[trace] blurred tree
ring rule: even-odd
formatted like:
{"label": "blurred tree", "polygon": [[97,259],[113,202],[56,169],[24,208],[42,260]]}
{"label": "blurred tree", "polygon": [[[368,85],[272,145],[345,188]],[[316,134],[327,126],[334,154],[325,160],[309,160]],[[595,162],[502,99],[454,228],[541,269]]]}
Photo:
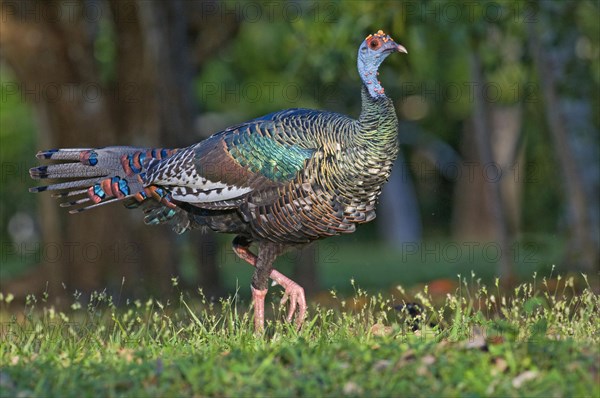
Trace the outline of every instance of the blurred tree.
{"label": "blurred tree", "polygon": [[[234,15],[226,17],[216,14],[203,19],[204,24],[190,25],[187,18],[203,4],[180,1],[166,2],[116,1],[103,2],[30,1],[3,3],[0,41],[4,58],[14,71],[23,88],[38,93],[33,103],[39,128],[38,148],[55,147],[125,145],[178,147],[193,143],[194,118],[197,108],[193,97],[191,80],[195,70],[191,60],[195,58],[198,68],[203,60],[191,54],[191,40],[203,58],[217,49],[214,45],[202,45],[201,37],[217,26],[221,27],[222,39],[234,34],[237,21]],[[116,290],[124,277],[126,291],[135,291],[145,286],[164,295],[169,290],[171,277],[177,274],[178,252],[168,227],[146,228],[141,221],[141,215],[121,208],[100,208],[93,217],[65,216],[64,212],[56,210],[51,198],[40,197],[39,216],[44,247],[55,241],[61,254],[57,262],[42,254],[42,266],[20,281],[13,282],[10,290],[20,293],[40,291],[49,280],[53,291],[63,281],[68,288],[86,291],[108,287]],[[218,283],[214,256],[203,255],[204,264],[210,284]],[[59,93],[51,98],[46,90],[55,86]]]}
{"label": "blurred tree", "polygon": [[[419,239],[422,222],[423,239],[454,239],[458,241],[498,241],[498,231],[505,230],[508,241],[530,239],[537,250],[534,259],[543,265],[545,247],[537,243],[547,237],[571,242],[564,265],[588,267],[596,261],[600,236],[598,133],[600,101],[600,36],[597,1],[521,3],[509,0],[470,2],[440,1],[270,2],[175,1],[167,4],[138,1],[79,1],[61,2],[3,1],[0,39],[2,58],[13,66],[24,88],[55,86],[77,93],[75,102],[41,98],[33,102],[39,127],[38,147],[126,143],[137,145],[186,145],[231,124],[289,107],[321,108],[357,116],[360,106],[359,79],[356,73],[356,45],[366,34],[383,28],[408,48],[409,56],[390,59],[382,66],[381,79],[402,121],[400,134],[406,166],[398,165],[382,196],[377,221],[359,229],[351,239],[385,239],[391,244]],[[98,277],[126,274],[128,281],[145,272],[165,284],[179,260],[172,244],[185,246],[185,264],[204,258],[209,265],[218,251],[211,241],[196,245],[197,237],[187,234],[173,241],[168,228],[143,228],[138,214],[117,208],[99,210],[99,218],[66,217],[42,198],[39,210],[45,242],[118,243],[102,250],[110,256],[116,246],[124,258],[95,261],[85,268],[80,265],[46,264],[47,273],[34,272],[44,282],[52,272],[60,282],[77,271],[94,286],[107,286]],[[313,264],[316,244],[300,255],[296,274],[314,283],[317,273]],[[1,191],[1,200],[10,199],[0,219],[29,208],[24,187],[21,201],[10,187],[12,197]],[[202,267],[200,278],[217,287],[220,275],[215,267]],[[474,98],[474,78],[488,87],[483,100]],[[5,147],[28,153],[31,141],[21,139]],[[490,197],[490,183],[497,168],[503,173]],[[158,239],[157,247],[142,252],[138,245]],[[98,87],[101,95],[93,101],[80,100]],[[195,111],[194,96],[205,112],[193,121]],[[494,165],[485,171],[482,147]],[[194,286],[197,272],[181,282]],[[476,48],[467,44],[475,35],[481,41]],[[494,206],[505,214],[494,217]],[[476,144],[483,133],[484,146]],[[97,7],[102,18],[92,16]],[[416,201],[410,192],[413,181]],[[1,148],[3,156],[12,149]]]}
{"label": "blurred tree", "polygon": [[[492,136],[494,129],[491,113],[492,108],[484,97],[484,88],[487,82],[484,75],[480,51],[480,37],[475,37],[472,42],[470,58],[471,75],[475,90],[472,119],[472,128],[477,156],[478,171],[482,174],[469,185],[478,188],[480,182],[482,190],[481,201],[475,208],[479,208],[484,214],[490,214],[487,218],[471,225],[483,225],[488,228],[499,249],[498,274],[504,286],[510,286],[515,282],[514,269],[510,247],[510,239],[511,239],[503,196],[501,180],[502,167],[498,162],[498,157],[494,153],[494,143],[496,148],[501,140],[494,142]],[[486,171],[488,167],[493,167],[494,178],[490,176]],[[478,240],[484,240],[486,235],[479,235]]]}
{"label": "blurred tree", "polygon": [[[600,263],[600,241],[598,207],[599,186],[597,170],[588,170],[590,164],[598,166],[598,129],[593,126],[590,96],[594,94],[589,91],[590,82],[577,81],[580,74],[567,73],[568,68],[577,69],[584,67],[577,59],[577,49],[582,40],[587,40],[578,26],[563,22],[575,19],[579,10],[582,25],[589,14],[598,17],[598,2],[595,7],[586,2],[579,4],[579,9],[568,3],[556,4],[548,2],[539,2],[538,7],[540,18],[539,22],[528,27],[529,40],[542,91],[548,128],[553,142],[565,193],[567,212],[568,243],[565,261],[570,267],[591,271],[597,270]],[[596,41],[599,33],[596,26]]]}

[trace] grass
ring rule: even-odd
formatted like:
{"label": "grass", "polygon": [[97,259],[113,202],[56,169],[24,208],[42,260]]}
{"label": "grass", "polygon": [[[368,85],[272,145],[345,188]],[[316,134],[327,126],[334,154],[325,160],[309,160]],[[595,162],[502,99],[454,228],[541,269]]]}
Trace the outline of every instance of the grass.
{"label": "grass", "polygon": [[[202,293],[181,295],[177,302],[133,301],[118,307],[106,293],[95,293],[84,302],[80,294],[74,294],[70,310],[61,312],[50,305],[48,297],[28,297],[26,309],[11,312],[12,296],[1,295],[2,325],[0,385],[2,397],[48,396],[215,396],[219,397],[272,396],[599,396],[600,297],[587,283],[587,276],[534,280],[503,293],[495,283],[489,288],[472,275],[468,278],[459,278],[458,289],[444,296],[433,296],[427,287],[409,296],[400,285],[395,295],[369,294],[354,285],[354,294],[344,298],[332,290],[329,305],[313,304],[305,326],[299,331],[280,321],[284,310],[272,304],[265,336],[254,336],[246,305],[237,296],[211,303]],[[419,309],[410,315],[407,308]],[[277,302],[277,297],[270,297],[268,302]],[[280,295],[279,289],[272,289],[274,295]],[[401,305],[416,302],[412,307]]]}

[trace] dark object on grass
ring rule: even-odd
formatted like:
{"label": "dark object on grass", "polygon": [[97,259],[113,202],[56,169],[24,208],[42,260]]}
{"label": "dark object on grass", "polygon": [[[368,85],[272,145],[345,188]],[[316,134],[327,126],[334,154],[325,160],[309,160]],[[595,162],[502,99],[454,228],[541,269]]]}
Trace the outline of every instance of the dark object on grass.
{"label": "dark object on grass", "polygon": [[413,332],[419,330],[420,326],[423,322],[423,321],[420,317],[424,309],[417,303],[406,303],[395,306],[394,309],[406,315],[405,321],[411,328]]}
{"label": "dark object on grass", "polygon": [[[31,192],[54,191],[54,196],[67,199],[61,206],[72,207],[72,214],[121,200],[127,207],[144,209],[146,224],[172,223],[179,234],[189,229],[206,227],[217,232],[237,234],[232,244],[236,254],[255,267],[251,288],[254,304],[255,330],[262,330],[264,322],[264,303],[269,277],[286,289],[282,302],[290,301],[288,321],[297,313],[296,322],[299,327],[304,320],[306,309],[304,291],[299,285],[272,268],[274,260],[287,249],[307,244],[314,240],[355,231],[356,225],[375,219],[375,209],[382,186],[387,180],[398,153],[397,120],[393,103],[385,94],[377,78],[379,66],[390,53],[407,51],[380,30],[364,40],[358,50],[358,71],[363,82],[361,115],[358,120],[336,113],[304,109],[291,109],[273,113],[224,130],[197,144],[182,149],[152,149],[129,147],[58,149],[42,151],[37,154],[38,159],[57,160],[61,162],[30,169],[31,178],[64,180],[51,185],[32,188]],[[258,243],[258,255],[253,254],[249,249],[252,242]]]}

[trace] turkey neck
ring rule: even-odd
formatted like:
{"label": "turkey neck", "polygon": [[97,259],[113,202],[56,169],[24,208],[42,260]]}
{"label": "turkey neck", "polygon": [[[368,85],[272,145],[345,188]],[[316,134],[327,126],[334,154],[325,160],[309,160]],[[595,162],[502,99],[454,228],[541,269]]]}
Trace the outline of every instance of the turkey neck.
{"label": "turkey neck", "polygon": [[323,181],[325,186],[335,187],[334,190],[341,195],[337,198],[350,207],[354,211],[357,207],[373,206],[390,174],[394,162],[398,154],[398,122],[392,101],[382,94],[373,99],[363,84],[362,95],[362,109],[360,117],[355,123],[349,140],[350,144],[344,156],[339,157],[329,171],[318,174],[330,181]]}
{"label": "turkey neck", "polygon": [[382,94],[372,98],[367,89],[363,84],[362,93],[362,110],[358,122],[358,130],[354,138],[354,146],[358,149],[352,160],[362,176],[364,186],[370,186],[379,190],[390,174],[392,165],[398,154],[398,122],[392,100]]}
{"label": "turkey neck", "polygon": [[398,122],[392,100],[383,94],[375,98],[372,97],[364,84],[362,85],[362,107],[361,114],[359,118],[359,130],[356,139],[356,145],[365,145],[381,152],[382,159],[391,159],[392,161],[396,158],[398,150]]}

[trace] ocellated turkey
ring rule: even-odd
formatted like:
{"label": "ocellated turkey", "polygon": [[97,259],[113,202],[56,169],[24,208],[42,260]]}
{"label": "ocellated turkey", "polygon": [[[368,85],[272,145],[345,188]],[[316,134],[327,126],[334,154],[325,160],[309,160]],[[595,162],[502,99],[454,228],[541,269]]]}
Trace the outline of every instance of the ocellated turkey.
{"label": "ocellated turkey", "polygon": [[[108,203],[123,202],[127,207],[144,209],[146,224],[172,223],[176,232],[205,227],[217,232],[235,234],[233,248],[237,255],[255,267],[251,285],[254,308],[255,330],[262,331],[264,323],[264,303],[269,277],[286,289],[282,302],[291,301],[287,319],[291,321],[295,313],[298,327],[302,324],[306,313],[306,301],[303,288],[273,268],[274,259],[288,249],[301,246],[322,238],[354,232],[357,225],[374,220],[378,197],[389,176],[398,152],[398,123],[393,103],[385,94],[377,78],[379,66],[389,54],[408,51],[381,30],[365,38],[358,50],[358,71],[362,80],[362,111],[358,119],[331,112],[305,109],[283,110],[228,128],[199,143],[181,149],[159,149],[118,146],[99,148],[57,149],[41,151],[36,157],[61,162],[32,168],[29,175],[36,179],[59,179],[54,184],[32,188],[32,192],[53,191],[55,196],[67,200],[60,205],[71,208],[70,213],[82,212]],[[249,250],[253,242],[258,245],[258,254]]]}

